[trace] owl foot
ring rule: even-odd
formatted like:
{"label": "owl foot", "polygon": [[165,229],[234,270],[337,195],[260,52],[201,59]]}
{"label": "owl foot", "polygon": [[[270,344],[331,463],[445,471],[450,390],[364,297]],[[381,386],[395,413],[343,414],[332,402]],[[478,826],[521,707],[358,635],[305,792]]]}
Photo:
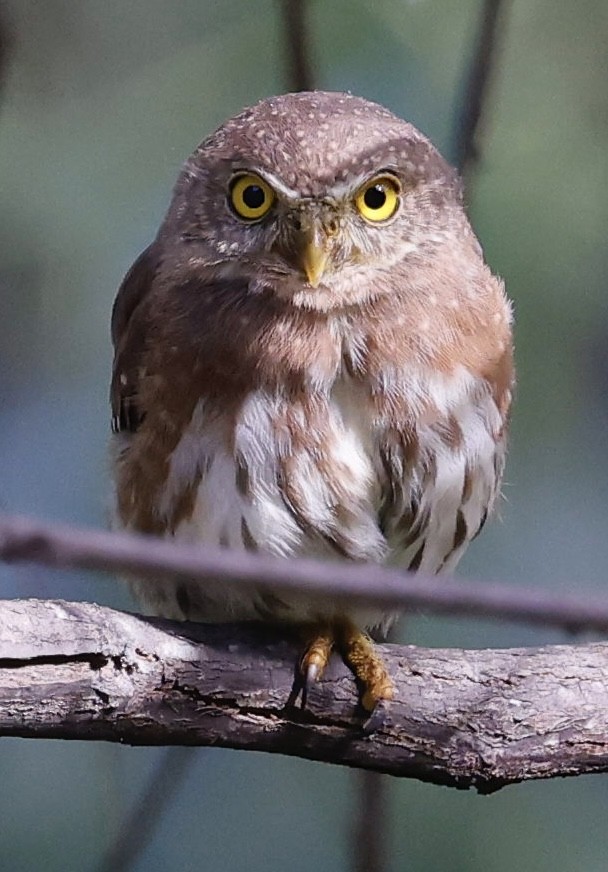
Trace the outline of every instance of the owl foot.
{"label": "owl foot", "polygon": [[328,628],[319,628],[309,640],[306,649],[300,663],[300,673],[303,681],[302,690],[302,708],[306,707],[308,688],[321,678],[330,658],[334,645],[334,633]]}
{"label": "owl foot", "polygon": [[337,627],[337,645],[345,661],[353,673],[361,688],[361,703],[364,709],[370,713],[375,711],[379,703],[393,699],[394,687],[386,666],[381,656],[377,651],[372,640],[366,634],[349,622],[344,622]]}
{"label": "owl foot", "polygon": [[306,650],[299,664],[300,686],[302,696],[301,707],[305,709],[309,688],[322,677],[334,647],[338,649],[344,660],[353,673],[361,689],[360,700],[363,708],[369,713],[383,709],[379,704],[393,698],[394,688],[386,667],[372,640],[349,621],[342,621],[330,627],[317,627],[309,637]]}

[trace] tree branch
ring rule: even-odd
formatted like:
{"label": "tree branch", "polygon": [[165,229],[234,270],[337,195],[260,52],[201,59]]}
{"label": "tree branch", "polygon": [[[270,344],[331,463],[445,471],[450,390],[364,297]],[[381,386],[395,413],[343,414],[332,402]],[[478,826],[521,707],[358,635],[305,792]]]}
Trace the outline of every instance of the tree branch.
{"label": "tree branch", "polygon": [[479,161],[480,151],[479,139],[484,117],[492,74],[496,64],[500,33],[501,15],[504,15],[505,0],[483,0],[480,22],[467,75],[462,102],[455,122],[453,149],[453,161],[463,176],[467,175],[475,164]]}
{"label": "tree branch", "polygon": [[131,807],[128,814],[123,820],[115,841],[103,855],[96,868],[96,872],[126,872],[133,869],[142,852],[147,846],[156,827],[163,816],[167,807],[181,786],[182,780],[193,763],[193,757],[196,752],[192,747],[171,747],[165,750],[141,796]]}
{"label": "tree branch", "polygon": [[117,741],[141,745],[211,745],[288,754],[487,792],[521,780],[608,771],[608,645],[554,646],[537,649],[469,651],[390,646],[382,647],[396,686],[396,697],[371,733],[365,731],[351,675],[339,661],[332,662],[328,676],[311,692],[307,711],[288,707],[298,647],[266,627],[186,625],[129,615],[95,605],[35,600],[0,601],[0,736],[42,737]]}
{"label": "tree branch", "polygon": [[307,0],[281,0],[283,16],[287,60],[289,72],[288,78],[290,91],[309,91],[314,89],[314,80],[311,61],[307,22]]}
{"label": "tree branch", "polygon": [[149,537],[45,523],[21,517],[0,515],[0,559],[10,562],[33,562],[53,567],[98,570],[114,573],[135,574],[140,577],[179,576],[203,582],[213,579],[240,586],[276,592],[299,592],[319,600],[330,599],[334,608],[336,601],[377,606],[391,610],[417,610],[456,615],[489,617],[564,628],[574,632],[583,629],[608,631],[608,600],[583,592],[579,580],[575,585],[579,595],[562,595],[543,589],[525,589],[504,585],[458,581],[452,584],[445,576],[439,579],[373,565],[293,559],[279,559],[252,553],[202,546],[192,546]]}

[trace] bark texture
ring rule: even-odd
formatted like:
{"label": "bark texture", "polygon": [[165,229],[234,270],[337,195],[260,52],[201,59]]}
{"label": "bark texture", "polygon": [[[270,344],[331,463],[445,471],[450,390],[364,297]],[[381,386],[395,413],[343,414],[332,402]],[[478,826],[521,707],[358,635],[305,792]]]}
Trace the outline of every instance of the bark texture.
{"label": "bark texture", "polygon": [[521,780],[608,771],[608,644],[501,650],[443,650],[391,645],[381,646],[397,687],[396,699],[369,724],[364,721],[351,673],[335,658],[326,677],[311,691],[305,712],[293,704],[294,667],[298,654],[298,641],[283,638],[270,628],[247,625],[212,626],[174,623],[119,612],[92,604],[34,600],[0,601],[0,736],[45,737],[118,741],[138,745],[209,745],[282,753],[488,792]]}

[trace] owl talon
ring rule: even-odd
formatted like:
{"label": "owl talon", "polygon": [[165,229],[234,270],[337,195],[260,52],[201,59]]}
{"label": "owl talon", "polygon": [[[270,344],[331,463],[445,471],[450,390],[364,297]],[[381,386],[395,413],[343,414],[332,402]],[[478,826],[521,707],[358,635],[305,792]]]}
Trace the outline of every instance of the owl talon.
{"label": "owl talon", "polygon": [[319,663],[313,662],[308,664],[306,671],[305,678],[305,683],[307,687],[317,682],[321,675],[321,669]]}
{"label": "owl talon", "polygon": [[393,698],[394,692],[394,686],[383,659],[376,649],[373,642],[369,637],[350,622],[346,622],[340,627],[339,646],[345,661],[355,676],[362,690],[360,700],[362,706],[373,718],[378,707]]}
{"label": "owl talon", "polygon": [[308,693],[312,685],[319,681],[329,661],[334,645],[334,636],[329,630],[321,630],[309,642],[300,664],[300,672],[302,679],[302,697],[301,708],[306,709]]}
{"label": "owl talon", "polygon": [[313,662],[308,665],[303,676],[301,704],[301,709],[303,710],[307,707],[308,693],[312,685],[318,681],[321,675],[321,670],[319,664]]}
{"label": "owl talon", "polygon": [[390,700],[386,699],[380,699],[375,705],[369,716],[363,723],[362,727],[364,735],[370,735],[383,729],[387,724],[390,711]]}

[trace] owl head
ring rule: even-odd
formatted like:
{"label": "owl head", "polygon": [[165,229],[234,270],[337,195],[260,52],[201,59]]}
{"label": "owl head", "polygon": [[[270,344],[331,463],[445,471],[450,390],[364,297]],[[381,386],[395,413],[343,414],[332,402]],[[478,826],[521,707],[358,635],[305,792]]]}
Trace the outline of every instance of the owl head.
{"label": "owl head", "polygon": [[218,275],[244,278],[249,294],[270,290],[298,306],[322,310],[357,303],[394,289],[397,268],[432,259],[440,248],[449,243],[466,227],[458,178],[425,135],[381,106],[348,94],[325,92],[289,94],[264,100],[227,121],[198,147],[183,167],[162,232],[176,236],[190,247],[191,262],[213,268]]}

